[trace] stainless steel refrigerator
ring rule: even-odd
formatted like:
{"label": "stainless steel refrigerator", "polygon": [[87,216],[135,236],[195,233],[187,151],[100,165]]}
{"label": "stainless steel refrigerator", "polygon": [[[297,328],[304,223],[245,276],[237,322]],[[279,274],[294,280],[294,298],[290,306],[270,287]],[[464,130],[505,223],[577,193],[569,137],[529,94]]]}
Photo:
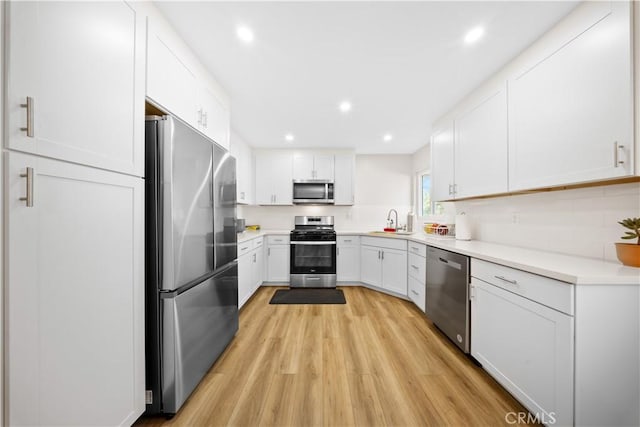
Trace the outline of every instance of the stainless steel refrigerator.
{"label": "stainless steel refrigerator", "polygon": [[236,182],[235,159],[225,150],[178,119],[170,116],[151,116],[146,119],[146,315],[146,356],[147,414],[175,414],[233,338],[238,328],[238,296],[236,220]]}

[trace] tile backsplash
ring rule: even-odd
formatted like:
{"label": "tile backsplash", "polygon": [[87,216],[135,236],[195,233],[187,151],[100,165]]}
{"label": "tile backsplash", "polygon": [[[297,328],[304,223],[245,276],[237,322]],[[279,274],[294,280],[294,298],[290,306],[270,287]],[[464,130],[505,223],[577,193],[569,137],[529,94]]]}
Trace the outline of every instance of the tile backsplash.
{"label": "tile backsplash", "polygon": [[640,182],[614,185],[528,194],[486,199],[454,202],[456,213],[465,212],[470,217],[473,228],[473,239],[516,246],[613,261],[617,261],[614,243],[624,241],[619,238],[624,234],[624,228],[616,222],[628,217],[640,217]]}
{"label": "tile backsplash", "polygon": [[238,217],[246,218],[246,224],[260,224],[263,230],[291,230],[294,226],[294,215],[330,215],[334,216],[336,231],[365,231],[382,230],[386,225],[386,219],[390,208],[395,208],[398,212],[398,220],[401,225],[406,223],[409,206],[379,205],[333,206],[238,206]]}

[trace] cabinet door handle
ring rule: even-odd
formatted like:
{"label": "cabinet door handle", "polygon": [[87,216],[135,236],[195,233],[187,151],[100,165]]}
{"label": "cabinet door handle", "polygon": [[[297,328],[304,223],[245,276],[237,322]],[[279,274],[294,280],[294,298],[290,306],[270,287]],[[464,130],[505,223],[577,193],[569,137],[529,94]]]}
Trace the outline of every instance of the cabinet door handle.
{"label": "cabinet door handle", "polygon": [[203,109],[201,108],[197,111],[198,117],[198,122],[197,120],[198,125],[202,125],[203,115]]}
{"label": "cabinet door handle", "polygon": [[457,194],[457,184],[453,184],[453,195]]}
{"label": "cabinet door handle", "polygon": [[270,256],[271,250],[271,248],[268,248],[268,251],[267,256]]}
{"label": "cabinet door handle", "polygon": [[381,259],[384,260],[384,251],[381,251]]}
{"label": "cabinet door handle", "polygon": [[256,255],[254,252],[253,257],[253,261],[255,264],[256,260]]}
{"label": "cabinet door handle", "polygon": [[614,144],[614,167],[616,168],[625,163],[624,162],[623,160],[619,160],[619,151],[624,148],[624,145],[619,145],[617,141],[615,141]]}
{"label": "cabinet door handle", "polygon": [[340,247],[336,248],[336,255],[339,256],[340,254],[340,248],[338,248]]}
{"label": "cabinet door handle", "polygon": [[26,127],[21,127],[20,130],[25,131],[28,137],[34,137],[34,101],[32,97],[26,96],[26,103],[19,104],[21,108],[26,108],[27,112],[27,122]]}
{"label": "cabinet door handle", "polygon": [[448,194],[451,195],[453,194],[453,185],[451,184],[449,184],[448,189]]}
{"label": "cabinet door handle", "polygon": [[33,207],[33,196],[34,192],[33,188],[34,182],[34,170],[31,166],[26,168],[26,173],[20,174],[20,177],[26,178],[26,197],[20,197],[19,200],[21,201],[25,201],[27,207]]}
{"label": "cabinet door handle", "polygon": [[206,111],[203,111],[202,116],[202,123],[203,127],[207,128],[208,119],[207,121],[207,119],[208,115]]}
{"label": "cabinet door handle", "polygon": [[240,198],[243,199],[245,198],[245,192],[241,192],[240,194]]}
{"label": "cabinet door handle", "polygon": [[495,275],[494,277],[500,280],[511,284],[516,285],[518,284],[516,280],[512,280],[508,279],[503,276],[499,276]]}
{"label": "cabinet door handle", "polygon": [[381,252],[380,251],[376,251],[378,252],[378,259],[381,259]]}

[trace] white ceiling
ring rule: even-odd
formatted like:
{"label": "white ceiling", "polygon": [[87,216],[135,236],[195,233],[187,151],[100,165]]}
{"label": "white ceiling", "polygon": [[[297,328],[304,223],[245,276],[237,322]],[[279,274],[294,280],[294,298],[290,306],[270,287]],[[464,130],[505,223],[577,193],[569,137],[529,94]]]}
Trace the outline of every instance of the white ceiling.
{"label": "white ceiling", "polygon": [[[353,148],[360,153],[413,153],[428,142],[431,123],[449,109],[466,94],[519,53],[570,11],[578,3],[561,1],[547,2],[482,1],[462,2],[348,2],[326,1],[304,2],[162,2],[155,3],[231,96],[232,128],[254,147],[337,148]],[[485,27],[486,35],[474,46],[465,45],[463,39],[466,32],[479,24]],[[244,24],[253,30],[256,38],[250,46],[237,39],[236,27]],[[347,115],[338,112],[338,104],[345,99],[351,100],[354,109]],[[289,132],[295,135],[294,143],[285,142],[284,135]],[[394,135],[391,142],[383,142],[385,132]]]}

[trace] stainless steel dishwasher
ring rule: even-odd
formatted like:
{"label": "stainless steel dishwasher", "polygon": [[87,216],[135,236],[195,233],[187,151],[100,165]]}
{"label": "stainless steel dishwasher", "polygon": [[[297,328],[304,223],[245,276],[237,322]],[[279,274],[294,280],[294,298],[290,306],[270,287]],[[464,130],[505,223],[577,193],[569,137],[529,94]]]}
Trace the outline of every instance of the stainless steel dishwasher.
{"label": "stainless steel dishwasher", "polygon": [[455,253],[428,246],[427,251],[426,298],[426,314],[438,328],[454,342],[464,353],[469,353],[469,284],[470,280],[469,271],[469,257]]}

